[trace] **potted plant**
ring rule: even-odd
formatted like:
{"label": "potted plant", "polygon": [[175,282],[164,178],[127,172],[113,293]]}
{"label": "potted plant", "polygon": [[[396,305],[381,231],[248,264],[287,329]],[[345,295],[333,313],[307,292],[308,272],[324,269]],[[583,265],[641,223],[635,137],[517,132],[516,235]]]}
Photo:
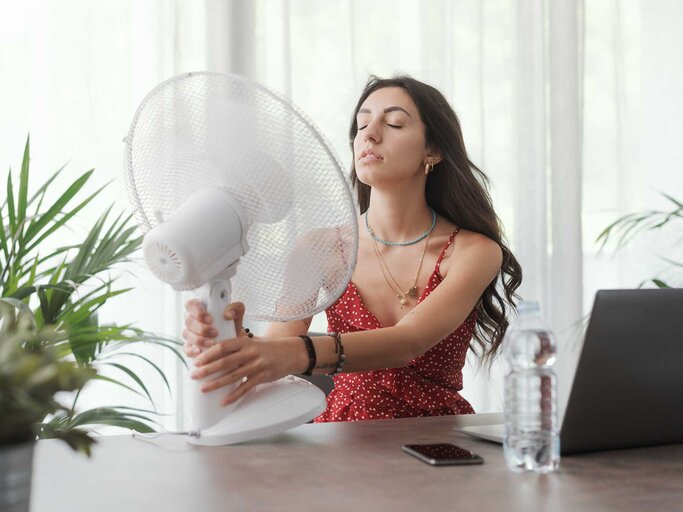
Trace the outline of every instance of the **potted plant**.
{"label": "potted plant", "polygon": [[[84,439],[78,435],[71,437],[67,433],[96,425],[111,425],[146,432],[154,432],[156,408],[145,381],[128,363],[132,358],[143,361],[163,382],[170,394],[169,383],[163,371],[152,359],[130,350],[140,343],[156,345],[171,351],[185,364],[179,350],[181,342],[142,330],[130,324],[105,323],[100,321],[97,311],[108,301],[119,298],[131,290],[117,287],[115,276],[140,248],[142,241],[129,217],[122,214],[113,215],[113,205],[95,218],[88,233],[77,243],[65,246],[63,235],[86,210],[92,216],[92,202],[105,187],[87,194],[85,190],[94,170],[89,170],[59,191],[60,169],[36,188],[31,186],[30,165],[30,142],[27,138],[20,170],[15,176],[11,169],[7,177],[5,198],[0,197],[0,298],[30,314],[36,333],[51,332],[49,353],[58,368],[74,368],[74,375],[90,375],[88,381],[95,380],[122,387],[149,400],[152,408],[143,410],[106,404],[87,410],[78,410],[78,400],[83,390],[84,380],[69,381],[69,385],[81,382],[69,396],[69,407],[57,408],[48,419],[33,417],[40,423],[36,432],[39,437],[62,437],[68,440]],[[25,331],[15,336],[26,336]]]}
{"label": "potted plant", "polygon": [[[66,416],[72,416],[74,412],[58,401],[55,396],[58,392],[80,390],[97,372],[92,368],[80,367],[74,362],[61,360],[54,346],[59,340],[59,334],[48,329],[37,330],[31,311],[21,302],[15,299],[0,299],[0,511],[28,510],[32,469],[32,458],[36,437],[40,435],[42,421],[49,415],[61,412]],[[51,431],[51,437],[61,438],[74,448],[89,455],[93,439],[85,430],[74,428],[56,428]]]}

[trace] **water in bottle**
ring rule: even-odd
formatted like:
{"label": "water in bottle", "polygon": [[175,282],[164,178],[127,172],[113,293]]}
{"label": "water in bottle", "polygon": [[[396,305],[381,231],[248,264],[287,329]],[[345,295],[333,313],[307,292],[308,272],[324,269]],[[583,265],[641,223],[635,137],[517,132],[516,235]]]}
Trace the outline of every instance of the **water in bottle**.
{"label": "water in bottle", "polygon": [[503,341],[503,353],[510,367],[505,379],[505,426],[504,453],[507,466],[515,472],[530,471],[545,473],[558,470],[560,461],[559,430],[558,426],[556,377],[552,367],[556,358],[556,340],[551,330],[540,314],[538,302],[527,301],[518,305],[518,316],[509,326]]}

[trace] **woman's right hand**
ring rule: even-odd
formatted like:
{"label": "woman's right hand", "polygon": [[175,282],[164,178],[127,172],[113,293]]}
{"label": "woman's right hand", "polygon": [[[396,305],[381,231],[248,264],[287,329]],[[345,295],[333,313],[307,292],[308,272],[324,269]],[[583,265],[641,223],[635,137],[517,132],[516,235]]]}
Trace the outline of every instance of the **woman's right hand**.
{"label": "woman's right hand", "polygon": [[199,355],[203,349],[211,347],[214,343],[214,338],[218,335],[218,331],[213,324],[213,318],[206,310],[203,304],[198,299],[193,299],[186,302],[185,326],[182,335],[185,341],[183,349],[187,356],[193,358]]}

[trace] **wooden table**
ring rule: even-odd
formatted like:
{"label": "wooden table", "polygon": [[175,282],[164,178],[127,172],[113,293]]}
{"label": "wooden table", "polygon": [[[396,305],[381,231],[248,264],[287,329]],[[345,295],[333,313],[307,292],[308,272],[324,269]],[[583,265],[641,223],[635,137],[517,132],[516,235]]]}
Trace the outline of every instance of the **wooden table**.
{"label": "wooden table", "polygon": [[[153,440],[139,440],[126,435],[101,438],[90,460],[71,451],[65,444],[55,440],[39,441],[35,455],[31,510],[38,512],[144,511],[163,512],[270,510],[295,511],[446,511],[589,511],[608,510],[683,511],[683,444],[564,457],[559,473],[549,475],[515,474],[505,468],[501,446],[458,434],[453,427],[500,422],[501,414],[477,415],[303,425],[282,435],[242,445],[219,447],[197,447],[186,443],[183,438],[167,436]],[[431,467],[401,452],[402,444],[447,441],[482,454],[486,463],[478,466]]]}

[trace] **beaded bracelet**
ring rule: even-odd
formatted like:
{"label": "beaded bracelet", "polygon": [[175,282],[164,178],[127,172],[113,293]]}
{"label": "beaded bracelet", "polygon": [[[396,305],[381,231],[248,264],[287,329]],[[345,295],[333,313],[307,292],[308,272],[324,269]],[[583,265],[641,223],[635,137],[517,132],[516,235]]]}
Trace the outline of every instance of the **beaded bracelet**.
{"label": "beaded bracelet", "polygon": [[307,376],[312,376],[312,370],[315,368],[317,357],[313,343],[310,337],[306,335],[298,335],[303,341],[305,345],[308,354],[309,360],[309,365],[306,371],[301,374]]}
{"label": "beaded bracelet", "polygon": [[333,337],[335,341],[335,353],[339,354],[335,370],[327,374],[328,376],[332,377],[340,373],[344,366],[346,359],[343,344],[341,340],[341,336],[338,332],[333,332],[328,334],[328,336]]}

